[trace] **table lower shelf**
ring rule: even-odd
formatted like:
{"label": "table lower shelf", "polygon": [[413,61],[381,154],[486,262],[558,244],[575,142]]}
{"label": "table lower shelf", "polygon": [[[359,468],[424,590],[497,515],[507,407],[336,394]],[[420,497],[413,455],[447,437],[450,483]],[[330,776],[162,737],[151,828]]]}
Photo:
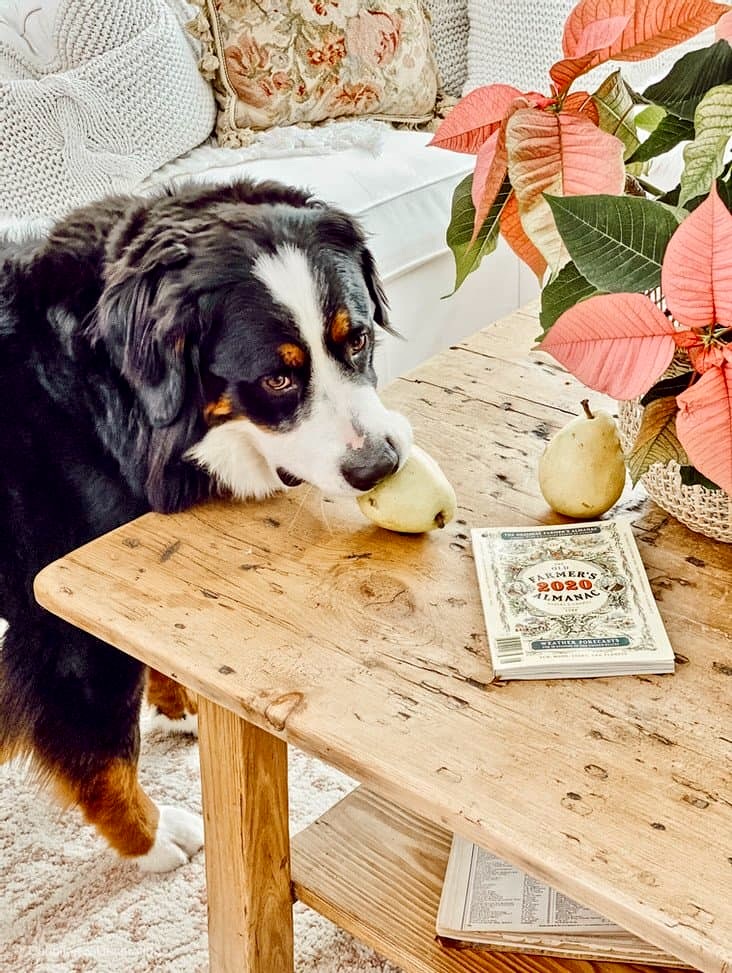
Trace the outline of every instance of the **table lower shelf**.
{"label": "table lower shelf", "polygon": [[410,973],[588,973],[589,968],[602,973],[660,973],[667,968],[655,947],[639,943],[638,958],[633,964],[614,962],[598,948],[591,956],[570,958],[474,948],[446,947],[435,939],[435,921],[451,839],[448,832],[359,787],[292,840],[292,879],[296,897]]}

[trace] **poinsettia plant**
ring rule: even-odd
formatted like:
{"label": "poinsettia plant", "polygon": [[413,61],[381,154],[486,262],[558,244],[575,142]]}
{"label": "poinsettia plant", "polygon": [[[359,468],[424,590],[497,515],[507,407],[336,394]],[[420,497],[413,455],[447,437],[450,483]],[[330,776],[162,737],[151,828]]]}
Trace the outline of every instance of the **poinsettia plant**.
{"label": "poinsettia plant", "polygon": [[[622,400],[641,398],[643,421],[627,463],[635,481],[655,462],[677,461],[684,481],[732,492],[732,46],[732,12],[729,5],[705,0],[580,0],[569,14],[563,34],[563,57],[550,68],[550,93],[524,92],[499,83],[471,91],[451,112],[435,134],[432,144],[476,155],[475,170],[456,188],[447,239],[456,259],[456,289],[503,237],[542,282],[541,345],[587,385]],[[572,87],[587,71],[610,60],[641,60],[679,43],[716,24],[716,43],[680,57],[666,77],[637,94],[616,70],[592,93]],[[685,143],[680,184],[667,192],[647,182],[647,162]]]}

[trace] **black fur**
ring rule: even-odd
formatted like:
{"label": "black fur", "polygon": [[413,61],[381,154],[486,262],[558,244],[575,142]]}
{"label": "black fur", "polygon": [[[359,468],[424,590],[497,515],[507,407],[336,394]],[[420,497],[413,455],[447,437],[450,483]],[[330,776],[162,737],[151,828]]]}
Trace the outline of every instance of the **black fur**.
{"label": "black fur", "polygon": [[136,759],[143,666],[37,607],[32,594],[33,577],[44,565],[95,537],[151,509],[163,512],[179,511],[208,496],[214,488],[208,476],[182,456],[206,432],[203,405],[216,391],[207,364],[217,355],[218,319],[230,294],[256,301],[248,276],[253,257],[285,240],[359,261],[375,308],[375,322],[388,328],[386,301],[361,232],[348,217],[297,191],[273,183],[241,183],[225,188],[192,188],[152,199],[113,198],[80,210],[58,224],[47,239],[0,245],[0,613],[10,624],[0,656],[0,755],[30,748],[46,769],[79,781],[113,757]]}

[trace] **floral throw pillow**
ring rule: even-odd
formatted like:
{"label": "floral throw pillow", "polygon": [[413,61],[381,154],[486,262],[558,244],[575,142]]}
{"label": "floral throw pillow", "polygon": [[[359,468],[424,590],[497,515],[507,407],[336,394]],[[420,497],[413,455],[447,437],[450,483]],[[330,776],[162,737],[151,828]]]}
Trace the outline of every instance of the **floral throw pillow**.
{"label": "floral throw pillow", "polygon": [[251,140],[253,131],[284,125],[314,123],[333,118],[363,116],[396,122],[422,124],[433,117],[438,85],[437,71],[431,45],[429,17],[419,0],[210,0],[196,0],[203,9],[192,28],[206,43],[201,69],[213,80],[221,110],[217,128],[220,143],[239,146]]}

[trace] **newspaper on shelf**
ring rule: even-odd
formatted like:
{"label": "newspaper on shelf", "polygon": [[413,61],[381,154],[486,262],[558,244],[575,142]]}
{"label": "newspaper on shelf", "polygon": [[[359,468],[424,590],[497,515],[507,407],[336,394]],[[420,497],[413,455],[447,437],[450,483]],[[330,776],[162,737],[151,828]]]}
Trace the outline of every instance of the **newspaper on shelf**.
{"label": "newspaper on shelf", "polygon": [[482,946],[495,949],[570,957],[684,967],[683,963],[623,929],[593,910],[582,905],[514,866],[463,838],[454,835],[452,842],[436,923],[436,933],[447,945]]}
{"label": "newspaper on shelf", "polygon": [[499,679],[541,679],[674,672],[674,658],[628,518],[541,527],[473,528],[472,543],[494,673]]}

